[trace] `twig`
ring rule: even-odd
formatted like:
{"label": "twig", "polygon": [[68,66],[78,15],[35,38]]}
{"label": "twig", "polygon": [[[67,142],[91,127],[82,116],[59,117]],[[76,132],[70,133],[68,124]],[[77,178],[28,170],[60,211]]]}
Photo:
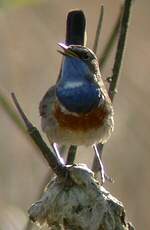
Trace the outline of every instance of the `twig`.
{"label": "twig", "polygon": [[25,129],[22,123],[17,114],[13,109],[11,105],[4,94],[2,94],[4,93],[0,91],[0,106],[2,107],[9,117],[22,132],[25,133]]}
{"label": "twig", "polygon": [[74,160],[76,155],[77,147],[76,145],[71,145],[69,149],[67,157],[66,164],[67,165],[73,164]]}
{"label": "twig", "polygon": [[27,118],[25,114],[21,108],[14,93],[11,93],[12,98],[15,105],[19,113],[25,124],[28,129],[28,130],[32,129],[32,125]]}
{"label": "twig", "polygon": [[120,12],[118,16],[115,24],[113,28],[109,38],[106,44],[100,57],[99,56],[99,61],[100,69],[102,70],[106,62],[106,60],[108,57],[111,51],[114,46],[115,41],[120,27],[120,21],[122,13],[122,11],[123,7],[121,6]]}
{"label": "twig", "polygon": [[[111,99],[113,101],[115,93],[116,93],[117,82],[119,78],[120,68],[121,70],[121,65],[123,61],[123,57],[125,45],[127,32],[129,19],[130,19],[130,14],[132,2],[134,0],[125,0],[123,16],[122,17],[120,28],[120,31],[118,43],[113,68],[112,74],[111,81],[108,92]],[[94,158],[92,168],[95,171],[93,172],[97,172],[99,169],[98,162],[95,156]],[[102,154],[104,145],[100,143],[96,146],[100,149],[99,154],[101,158],[102,156]]]}
{"label": "twig", "polygon": [[104,14],[104,7],[105,6],[101,5],[100,10],[99,19],[96,32],[94,43],[93,48],[94,53],[97,53],[98,44],[100,37],[100,35],[102,27],[103,18]]}
{"label": "twig", "polygon": [[63,165],[53,152],[50,150],[42,138],[37,128],[33,126],[31,122],[30,122],[20,106],[14,93],[11,94],[14,103],[19,113],[25,124],[32,139],[39,148],[45,158],[54,172],[59,176],[64,177],[66,176],[67,170],[65,166],[66,165]]}
{"label": "twig", "polygon": [[115,57],[115,59],[113,67],[112,80],[110,84],[109,91],[109,95],[112,101],[113,101],[116,90],[117,84],[119,78],[119,74],[121,69],[122,61],[123,63],[123,58],[125,47],[127,33],[128,25],[130,17],[130,14],[132,2],[134,0],[126,0],[125,3],[124,7],[124,11],[121,23],[120,33],[118,42],[117,49]]}

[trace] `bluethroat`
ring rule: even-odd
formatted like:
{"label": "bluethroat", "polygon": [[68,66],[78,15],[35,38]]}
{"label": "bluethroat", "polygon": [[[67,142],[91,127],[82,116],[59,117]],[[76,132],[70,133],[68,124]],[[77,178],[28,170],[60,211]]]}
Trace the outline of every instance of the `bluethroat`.
{"label": "bluethroat", "polygon": [[59,44],[63,51],[59,51],[64,56],[61,73],[55,85],[51,87],[43,98],[40,104],[40,114],[42,118],[42,128],[51,143],[55,143],[67,145],[87,145],[85,146],[93,145],[97,143],[105,143],[109,138],[113,130],[114,125],[113,116],[113,110],[112,105],[100,73],[98,61],[96,55],[89,48],[79,45],[67,45],[60,43]]}
{"label": "bluethroat", "polygon": [[42,118],[42,129],[46,134],[55,152],[58,149],[54,148],[55,144],[72,146],[79,145],[92,145],[99,161],[102,183],[105,181],[105,175],[102,163],[98,151],[98,147],[97,143],[105,143],[111,135],[114,126],[113,117],[113,110],[111,102],[102,80],[96,55],[91,50],[85,46],[85,28],[86,20],[83,12],[78,10],[69,12],[67,19],[66,45],[61,43],[59,45],[63,51],[58,51],[64,56],[60,71],[60,73],[56,84],[49,89],[43,98],[40,104],[40,114]]}

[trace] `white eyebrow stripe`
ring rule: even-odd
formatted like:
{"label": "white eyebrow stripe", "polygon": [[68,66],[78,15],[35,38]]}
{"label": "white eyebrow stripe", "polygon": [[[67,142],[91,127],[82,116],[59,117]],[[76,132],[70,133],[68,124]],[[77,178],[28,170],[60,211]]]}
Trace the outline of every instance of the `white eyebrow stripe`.
{"label": "white eyebrow stripe", "polygon": [[72,89],[80,87],[84,85],[85,84],[81,81],[82,82],[78,81],[80,82],[74,82],[69,81],[65,82],[65,83],[63,87],[65,89]]}

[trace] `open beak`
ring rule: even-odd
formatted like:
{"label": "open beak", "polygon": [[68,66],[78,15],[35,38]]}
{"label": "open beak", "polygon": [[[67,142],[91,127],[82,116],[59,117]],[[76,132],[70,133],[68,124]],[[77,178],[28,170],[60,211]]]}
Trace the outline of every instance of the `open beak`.
{"label": "open beak", "polygon": [[64,51],[60,50],[57,50],[59,53],[65,56],[74,57],[78,57],[77,54],[70,49],[69,46],[65,45],[67,44],[62,43],[58,43],[58,44],[63,50]]}

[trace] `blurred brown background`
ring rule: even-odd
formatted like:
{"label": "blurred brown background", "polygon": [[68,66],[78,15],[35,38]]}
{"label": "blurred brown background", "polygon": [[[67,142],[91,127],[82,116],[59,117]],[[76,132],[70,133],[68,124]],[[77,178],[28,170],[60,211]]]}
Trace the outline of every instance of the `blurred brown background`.
{"label": "blurred brown background", "polygon": [[[93,0],[82,0],[78,1],[72,0],[43,0],[41,3],[22,7],[0,9],[0,88],[10,100],[10,91],[15,92],[26,113],[38,128],[40,128],[40,119],[38,111],[38,105],[41,98],[46,91],[56,80],[60,65],[61,57],[56,51],[58,42],[64,41],[65,33],[65,22],[67,13],[70,9],[79,8],[83,10],[87,17],[87,22],[88,46],[92,48],[100,7],[100,2],[104,4],[105,12],[100,44],[99,45],[99,53],[101,53],[114,24],[119,12],[121,0],[107,0],[103,1]],[[150,56],[150,15],[149,11],[150,7],[150,1],[146,0],[141,1],[137,0],[134,4],[123,66],[119,86],[119,91],[115,99],[115,131],[109,143],[105,146],[104,155],[104,160],[109,174],[115,178],[115,184],[106,184],[105,187],[111,191],[111,193],[123,202],[126,208],[128,219],[135,225],[137,230],[150,230],[150,224],[149,218],[150,212],[149,205],[150,181],[149,177],[150,147],[149,133],[150,127],[150,66],[149,62]],[[41,188],[49,171],[48,165],[38,153],[29,140],[16,126],[0,106],[0,230],[23,230],[27,220],[27,211],[31,204],[36,201]],[[90,166],[92,161],[93,153],[90,148],[82,148],[79,149],[77,161],[86,163]],[[114,52],[108,60],[103,71],[104,76],[111,76]]]}

